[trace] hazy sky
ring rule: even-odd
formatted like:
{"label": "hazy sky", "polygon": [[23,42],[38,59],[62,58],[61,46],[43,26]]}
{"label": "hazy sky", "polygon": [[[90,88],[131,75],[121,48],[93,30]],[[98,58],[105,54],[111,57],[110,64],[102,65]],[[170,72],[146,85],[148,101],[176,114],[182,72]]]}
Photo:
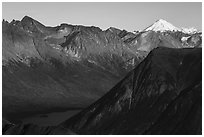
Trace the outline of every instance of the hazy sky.
{"label": "hazy sky", "polygon": [[115,27],[128,30],[128,31],[139,30],[146,28],[157,20],[161,18],[171,23],[177,27],[194,27],[200,30],[202,29],[202,2],[196,3],[180,3],[174,2],[166,3],[147,3],[131,2],[123,3],[125,2],[117,3],[111,2],[102,3],[96,2],[98,3],[69,3],[71,2],[63,3],[62,2],[56,3],[52,2],[48,3],[43,2],[33,3],[29,2],[25,3],[20,2],[16,3],[7,2],[3,2],[2,6],[3,6],[2,12],[3,18],[9,21],[9,22],[13,19],[20,20],[26,15],[30,16],[35,19],[44,24],[50,26],[54,26],[58,25],[62,23],[75,24],[90,26],[97,26],[103,29],[106,29],[110,27]]}

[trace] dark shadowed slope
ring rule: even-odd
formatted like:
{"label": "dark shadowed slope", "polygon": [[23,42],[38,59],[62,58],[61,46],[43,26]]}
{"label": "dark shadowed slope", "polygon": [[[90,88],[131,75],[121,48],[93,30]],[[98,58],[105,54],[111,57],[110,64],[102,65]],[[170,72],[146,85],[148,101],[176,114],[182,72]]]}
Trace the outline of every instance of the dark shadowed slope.
{"label": "dark shadowed slope", "polygon": [[39,127],[32,125],[16,125],[14,126],[10,125],[5,126],[4,134],[84,134],[201,134],[202,128],[202,90],[201,86],[202,80],[202,52],[201,48],[187,49],[156,48],[156,49],[150,52],[146,59],[133,70],[127,74],[127,76],[115,86],[105,95],[87,108],[58,126],[54,127]]}
{"label": "dark shadowed slope", "polygon": [[159,48],[152,51],[145,60],[104,96],[85,110],[62,124],[63,127],[68,128],[78,134],[201,134],[201,114],[202,92],[201,88],[202,76],[202,53],[201,49],[177,49]]}

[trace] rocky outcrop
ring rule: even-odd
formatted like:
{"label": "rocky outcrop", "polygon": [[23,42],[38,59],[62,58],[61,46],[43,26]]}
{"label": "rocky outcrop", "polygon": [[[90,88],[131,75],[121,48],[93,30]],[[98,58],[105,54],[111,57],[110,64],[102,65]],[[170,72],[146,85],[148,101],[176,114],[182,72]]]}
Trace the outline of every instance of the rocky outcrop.
{"label": "rocky outcrop", "polygon": [[202,37],[200,33],[196,34],[198,33],[195,34],[191,36],[187,39],[188,45],[192,47],[202,47]]}

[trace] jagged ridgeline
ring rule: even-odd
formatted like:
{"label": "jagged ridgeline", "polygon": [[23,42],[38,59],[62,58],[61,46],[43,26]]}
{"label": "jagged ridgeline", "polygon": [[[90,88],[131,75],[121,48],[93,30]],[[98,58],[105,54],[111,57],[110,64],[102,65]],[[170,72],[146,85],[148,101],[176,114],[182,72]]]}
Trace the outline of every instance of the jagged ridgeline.
{"label": "jagged ridgeline", "polygon": [[[201,66],[202,62],[201,57],[202,33],[194,29],[180,29],[163,20],[159,20],[143,31],[130,32],[112,27],[106,30],[101,30],[100,28],[92,26],[91,27],[65,24],[66,23],[54,27],[46,26],[26,15],[21,21],[14,20],[10,23],[3,20],[2,25],[2,92],[3,134],[201,134]],[[76,109],[83,109],[80,113],[59,125],[42,127],[38,125],[29,124],[27,125],[21,124],[21,119],[33,115],[60,111],[73,110]]]}

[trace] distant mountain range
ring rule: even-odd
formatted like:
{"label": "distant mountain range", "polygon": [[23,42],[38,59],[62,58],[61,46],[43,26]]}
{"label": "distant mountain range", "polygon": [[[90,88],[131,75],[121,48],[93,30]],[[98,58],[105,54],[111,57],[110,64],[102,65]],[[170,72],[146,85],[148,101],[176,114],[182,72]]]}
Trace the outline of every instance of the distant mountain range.
{"label": "distant mountain range", "polygon": [[[201,106],[200,102],[201,94],[201,62],[202,33],[194,29],[179,29],[166,21],[161,19],[156,22],[142,31],[130,32],[111,27],[105,31],[93,26],[92,27],[63,24],[53,27],[46,26],[26,15],[21,21],[14,20],[10,23],[4,20],[2,23],[2,59],[3,63],[2,74],[2,99],[3,103],[2,107],[4,120],[3,129],[3,134],[178,134],[182,133],[187,134],[200,134],[200,114]],[[56,127],[46,127],[42,128],[31,124],[27,126],[19,123],[21,118],[30,116],[35,114],[59,111],[63,111],[77,108],[86,108],[77,115]],[[191,114],[189,112],[194,105],[196,105],[195,111]],[[176,116],[176,123],[168,120]],[[186,116],[183,120],[178,114]],[[172,108],[181,107],[173,112]],[[173,114],[167,118],[167,112]],[[185,126],[185,119],[190,126]],[[167,130],[168,124],[173,126]],[[185,132],[188,128],[192,128],[189,132]],[[192,117],[191,122],[187,116],[187,115]],[[193,123],[197,118],[198,122]],[[144,118],[140,119],[143,114]],[[186,130],[178,130],[182,128]]]}

